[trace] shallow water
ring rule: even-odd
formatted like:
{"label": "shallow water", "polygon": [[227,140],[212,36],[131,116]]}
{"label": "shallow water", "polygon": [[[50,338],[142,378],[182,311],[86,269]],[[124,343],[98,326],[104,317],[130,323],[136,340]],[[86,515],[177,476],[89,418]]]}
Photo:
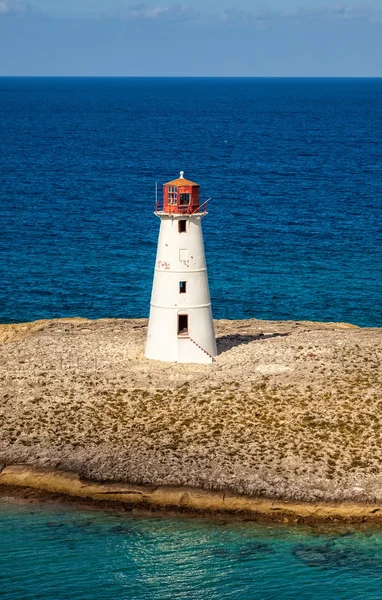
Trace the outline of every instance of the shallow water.
{"label": "shallow water", "polygon": [[382,597],[382,531],[343,528],[315,530],[311,528],[164,516],[137,516],[121,513],[77,508],[71,505],[16,503],[2,499],[0,503],[0,533],[1,597],[7,600],[57,599],[96,600],[105,599],[122,600],[166,600],[170,599],[199,600],[211,599],[268,600],[292,599],[311,600],[357,599],[378,600]]}
{"label": "shallow water", "polygon": [[153,215],[155,181],[165,183],[182,171],[202,185],[202,198],[213,197],[203,226],[215,318],[256,318],[346,321],[369,326],[382,326],[382,166],[382,79],[186,79],[0,78],[1,155],[0,232],[0,323],[58,317],[148,317],[159,222]]}

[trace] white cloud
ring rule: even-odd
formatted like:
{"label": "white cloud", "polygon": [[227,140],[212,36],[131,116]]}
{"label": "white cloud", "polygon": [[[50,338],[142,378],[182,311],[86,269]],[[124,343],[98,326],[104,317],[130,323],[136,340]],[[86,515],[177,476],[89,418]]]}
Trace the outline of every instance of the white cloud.
{"label": "white cloud", "polygon": [[153,7],[146,4],[140,4],[126,9],[117,9],[104,13],[103,17],[130,20],[164,20],[177,21],[194,20],[199,17],[198,11],[186,6],[179,4],[171,5],[167,7],[157,6]]}
{"label": "white cloud", "polygon": [[20,2],[12,0],[0,0],[0,16],[20,16],[30,14],[32,11],[32,5],[28,2]]}
{"label": "white cloud", "polygon": [[347,21],[351,20],[364,21],[369,21],[376,15],[381,12],[381,11],[371,6],[365,5],[352,5],[344,4],[331,7],[312,9],[300,9],[290,16],[303,20],[337,20]]}
{"label": "white cloud", "polygon": [[[224,24],[240,27],[248,27],[256,29],[266,29],[277,23],[295,23],[293,24],[336,22],[363,22],[378,24],[382,23],[382,9],[365,4],[354,5],[340,4],[324,7],[273,10],[269,9],[255,10],[251,12],[233,8],[224,10],[218,13],[200,12],[185,4],[177,3],[168,5],[145,3],[141,3],[127,8],[117,8],[99,13],[92,13],[83,14],[81,18],[100,18],[133,21],[180,22],[194,21],[200,23],[225,26]],[[34,9],[29,1],[15,0],[0,0],[0,16],[23,16],[30,15],[37,16],[47,14]],[[65,16],[51,13],[50,17],[59,18]],[[73,16],[65,12],[66,17]],[[76,12],[76,18],[80,17]]]}
{"label": "white cloud", "polygon": [[302,23],[306,22],[349,21],[360,21],[374,23],[382,21],[382,10],[373,7],[369,5],[356,5],[341,4],[343,5],[330,6],[318,8],[304,8],[275,10],[259,10],[252,12],[241,11],[234,9],[223,11],[217,15],[220,21],[227,23],[265,25],[275,22],[289,22]]}
{"label": "white cloud", "polygon": [[[241,26],[249,26],[256,29],[267,29],[268,25],[267,19],[268,11],[258,11],[255,13],[251,13],[246,11],[235,9],[226,9],[215,16],[219,22]],[[266,14],[266,18],[264,20],[263,15]]]}
{"label": "white cloud", "polygon": [[254,15],[246,11],[237,9],[227,9],[217,14],[220,20],[224,22],[231,22],[242,23],[249,22],[254,20]]}

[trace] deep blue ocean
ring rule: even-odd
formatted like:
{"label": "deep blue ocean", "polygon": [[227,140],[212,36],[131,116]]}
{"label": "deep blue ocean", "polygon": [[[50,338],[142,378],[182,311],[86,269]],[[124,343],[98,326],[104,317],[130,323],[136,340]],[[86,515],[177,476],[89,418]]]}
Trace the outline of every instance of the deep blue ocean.
{"label": "deep blue ocean", "polygon": [[0,501],[0,561],[1,597],[8,600],[296,600],[380,600],[382,596],[382,532],[378,530],[323,529],[319,531],[310,528],[207,520],[181,517],[138,516],[89,510],[57,505],[19,505]]}
{"label": "deep blue ocean", "polygon": [[66,316],[101,317],[148,317],[159,221],[153,216],[155,182],[161,184],[177,176],[180,170],[202,185],[202,198],[212,197],[204,227],[213,309],[215,318],[256,318],[343,321],[365,326],[382,326],[382,79],[197,79],[0,78],[0,323]]}

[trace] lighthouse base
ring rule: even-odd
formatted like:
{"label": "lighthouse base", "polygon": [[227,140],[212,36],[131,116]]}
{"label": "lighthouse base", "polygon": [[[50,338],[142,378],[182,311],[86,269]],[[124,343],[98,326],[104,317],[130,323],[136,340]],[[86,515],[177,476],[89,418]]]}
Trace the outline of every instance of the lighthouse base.
{"label": "lighthouse base", "polygon": [[147,350],[145,356],[153,360],[159,360],[163,362],[176,362],[186,364],[212,364],[215,359],[188,336],[179,336],[178,338],[176,352],[171,358],[167,356],[163,355],[159,358],[158,356],[150,356]]}
{"label": "lighthouse base", "polygon": [[[166,362],[206,364],[211,364],[217,354],[215,336],[210,306],[199,308],[189,308],[183,311],[162,309],[153,305],[151,307],[145,354],[146,358]],[[188,317],[183,324],[182,315]],[[186,326],[183,331],[183,325]]]}

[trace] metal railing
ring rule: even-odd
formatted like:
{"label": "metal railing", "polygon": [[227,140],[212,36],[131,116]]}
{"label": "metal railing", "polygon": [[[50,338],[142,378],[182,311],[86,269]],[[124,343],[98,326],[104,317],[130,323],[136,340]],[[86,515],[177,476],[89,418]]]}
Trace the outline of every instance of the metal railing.
{"label": "metal railing", "polygon": [[156,202],[155,207],[155,212],[165,212],[169,214],[190,214],[188,215],[197,214],[206,214],[206,207],[207,203],[212,199],[210,198],[202,204],[196,207],[188,205],[184,206],[180,205],[166,205],[166,208],[172,210],[164,210],[164,202]]}

